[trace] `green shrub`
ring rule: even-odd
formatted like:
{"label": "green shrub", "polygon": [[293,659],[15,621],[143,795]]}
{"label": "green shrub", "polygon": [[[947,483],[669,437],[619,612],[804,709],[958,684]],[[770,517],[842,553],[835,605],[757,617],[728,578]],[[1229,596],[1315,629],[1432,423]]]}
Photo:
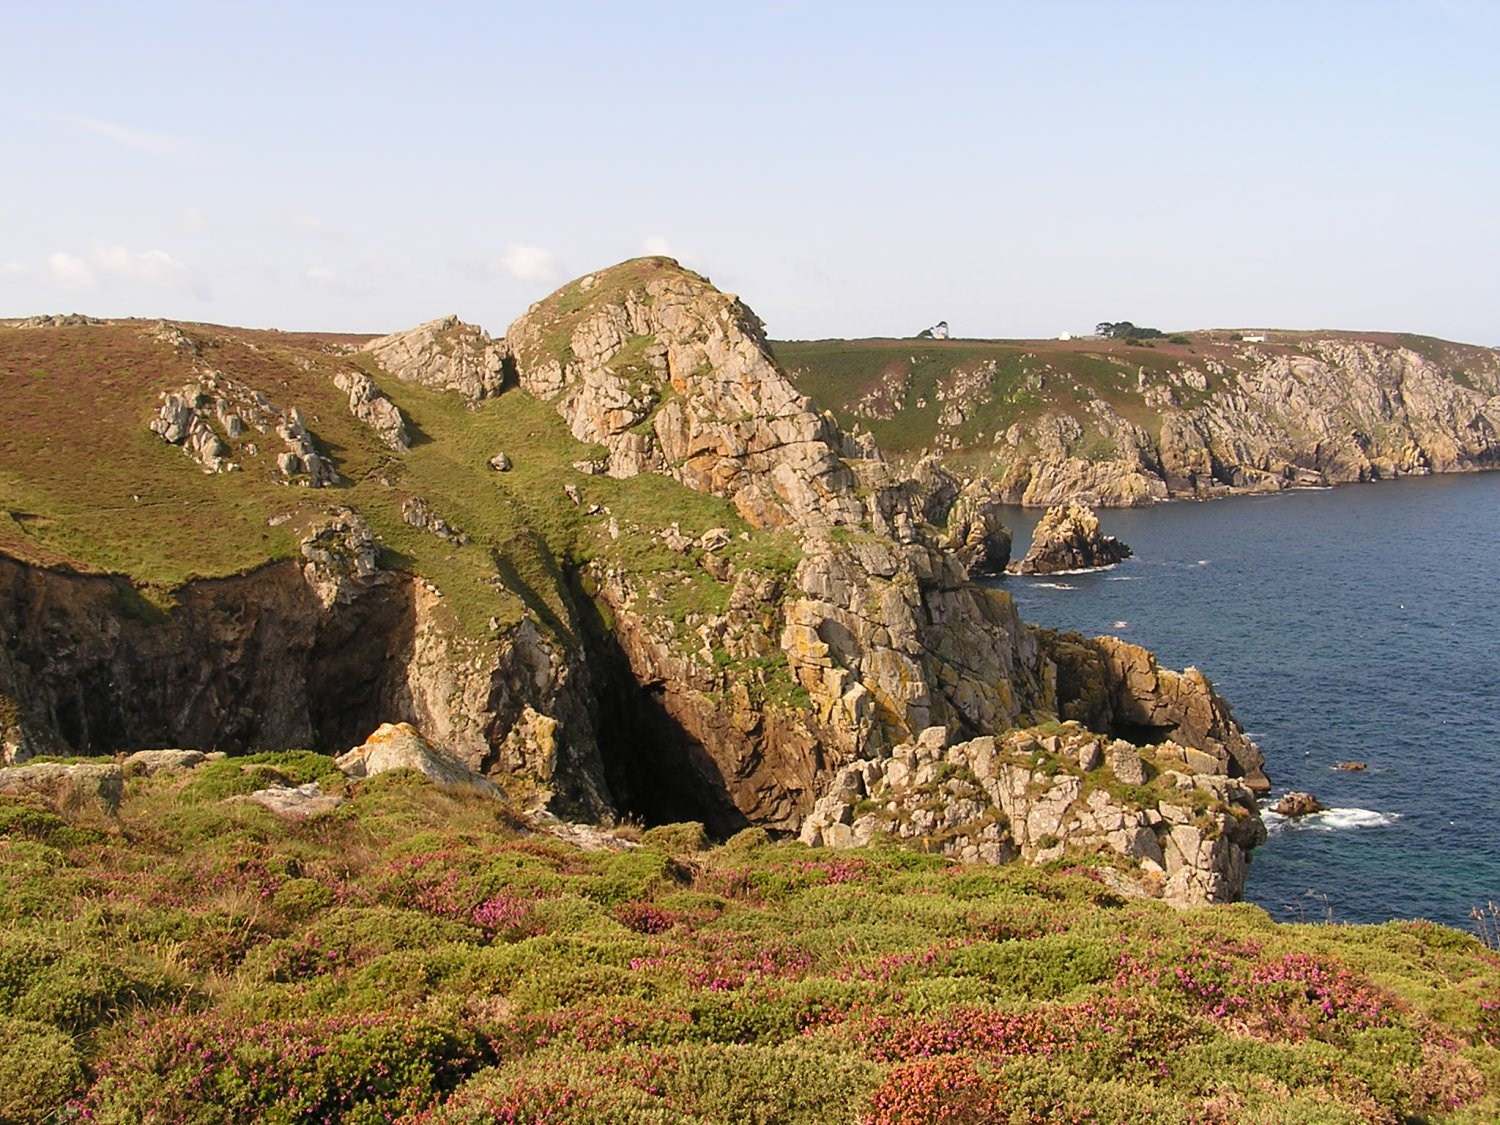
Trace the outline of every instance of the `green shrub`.
{"label": "green shrub", "polygon": [[54,1120],[60,1108],[80,1087],[84,1077],[82,1064],[70,1037],[42,1023],[0,1016],[0,1107],[0,1120],[25,1125]]}
{"label": "green shrub", "polygon": [[709,842],[703,824],[699,822],[684,822],[658,826],[647,830],[642,837],[642,844],[646,847],[671,855],[695,853],[705,849]]}

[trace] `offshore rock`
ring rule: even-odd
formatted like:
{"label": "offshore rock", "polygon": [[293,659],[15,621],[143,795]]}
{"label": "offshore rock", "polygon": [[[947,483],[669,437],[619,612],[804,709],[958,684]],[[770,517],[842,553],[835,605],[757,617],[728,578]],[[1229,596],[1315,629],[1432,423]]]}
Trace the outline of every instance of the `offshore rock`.
{"label": "offshore rock", "polygon": [[1090,508],[1080,503],[1070,502],[1049,508],[1035,528],[1030,549],[1024,558],[1006,568],[1009,573],[1021,575],[1044,575],[1100,568],[1114,565],[1131,555],[1131,549],[1114,537],[1102,534],[1098,518]]}
{"label": "offshore rock", "polygon": [[1281,816],[1292,818],[1314,814],[1325,810],[1325,806],[1312,794],[1304,791],[1289,791],[1274,804],[1273,811]]}

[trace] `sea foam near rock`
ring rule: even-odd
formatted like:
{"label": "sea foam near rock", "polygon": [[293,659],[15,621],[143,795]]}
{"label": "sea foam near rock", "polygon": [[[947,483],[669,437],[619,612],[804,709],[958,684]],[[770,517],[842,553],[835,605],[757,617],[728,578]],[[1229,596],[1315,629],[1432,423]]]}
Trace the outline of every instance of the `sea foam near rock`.
{"label": "sea foam near rock", "polygon": [[1263,808],[1261,814],[1269,833],[1275,833],[1289,826],[1301,829],[1332,831],[1360,828],[1376,828],[1393,826],[1402,816],[1398,813],[1387,813],[1361,808],[1330,808],[1318,813],[1292,818],[1281,816],[1268,808]]}

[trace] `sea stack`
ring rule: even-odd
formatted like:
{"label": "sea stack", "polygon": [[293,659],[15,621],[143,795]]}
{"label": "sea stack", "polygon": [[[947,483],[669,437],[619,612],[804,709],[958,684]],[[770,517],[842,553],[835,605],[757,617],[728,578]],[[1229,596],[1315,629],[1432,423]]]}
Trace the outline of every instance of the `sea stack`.
{"label": "sea stack", "polygon": [[1042,575],[1099,568],[1116,564],[1132,554],[1131,549],[1115,537],[1103,535],[1097,515],[1085,504],[1073,501],[1048,508],[1034,530],[1031,546],[1025,557],[1005,568],[1008,573],[1023,575]]}

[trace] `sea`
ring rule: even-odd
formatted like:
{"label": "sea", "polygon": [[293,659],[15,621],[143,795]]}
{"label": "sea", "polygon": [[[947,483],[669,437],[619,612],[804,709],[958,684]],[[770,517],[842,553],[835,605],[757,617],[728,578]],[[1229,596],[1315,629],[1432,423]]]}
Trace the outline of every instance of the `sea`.
{"label": "sea", "polygon": [[[1500,900],[1500,472],[1419,478],[1099,512],[1104,531],[1130,544],[1135,556],[1112,568],[1060,576],[993,579],[1014,595],[1024,620],[1092,635],[1111,634],[1151,648],[1168,667],[1195,665],[1204,671],[1264,752],[1274,799],[1289,790],[1309,790],[1328,810],[1291,821],[1263,809],[1270,840],[1253,854],[1246,897],[1282,920],[1367,922],[1418,917],[1473,930],[1472,910]],[[1014,508],[1006,512],[1019,558],[1041,511]],[[1341,772],[1334,765],[1347,759],[1368,763],[1364,772]]]}

